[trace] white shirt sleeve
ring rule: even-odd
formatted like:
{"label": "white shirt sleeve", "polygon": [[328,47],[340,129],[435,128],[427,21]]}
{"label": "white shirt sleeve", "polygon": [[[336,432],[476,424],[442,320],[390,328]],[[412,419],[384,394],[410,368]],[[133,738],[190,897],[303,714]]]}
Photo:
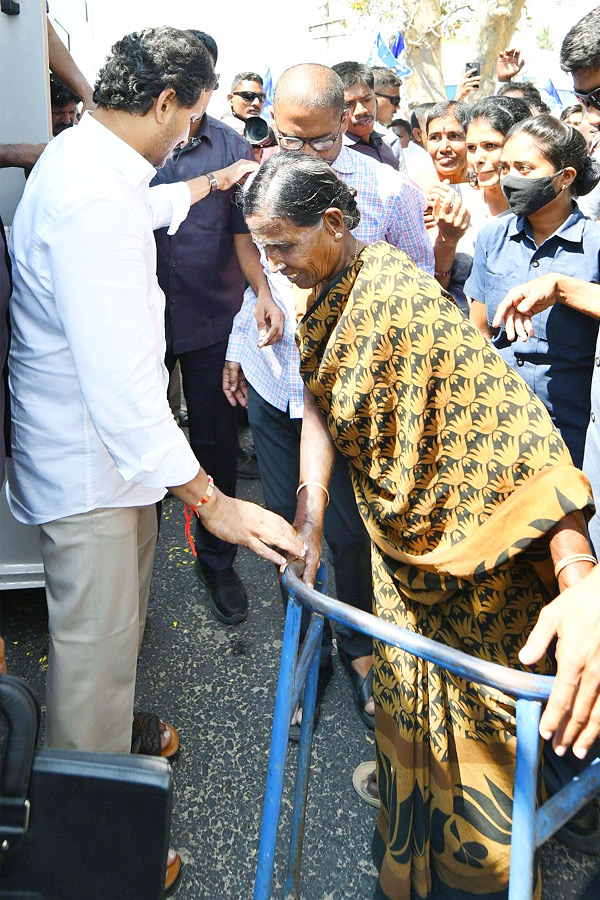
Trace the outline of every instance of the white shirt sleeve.
{"label": "white shirt sleeve", "polygon": [[[138,209],[129,209],[111,199],[96,198],[85,201],[85,216],[77,207],[52,224],[52,239],[47,242],[50,273],[58,317],[61,323],[84,401],[93,425],[123,479],[151,487],[161,487],[184,484],[197,475],[199,465],[183,434],[174,421],[166,396],[162,310],[164,298],[152,269],[155,258],[146,246],[148,235]],[[82,221],[95,223],[93,228],[81,229]]]}
{"label": "white shirt sleeve", "polygon": [[168,226],[167,234],[172,235],[176,233],[180,225],[187,217],[191,204],[191,192],[186,182],[177,182],[169,184],[157,185],[149,188],[148,198],[152,219],[152,226],[154,230]]}

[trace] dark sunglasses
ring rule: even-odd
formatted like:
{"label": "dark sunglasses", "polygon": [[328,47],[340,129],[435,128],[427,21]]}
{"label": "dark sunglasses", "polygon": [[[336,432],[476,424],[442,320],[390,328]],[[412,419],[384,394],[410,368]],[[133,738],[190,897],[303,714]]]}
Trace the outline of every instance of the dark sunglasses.
{"label": "dark sunglasses", "polygon": [[220,75],[214,72],[214,76],[212,90],[214,91],[218,90],[220,82]]}
{"label": "dark sunglasses", "polygon": [[249,103],[253,102],[255,99],[262,103],[266,100],[266,95],[264,92],[240,91],[232,91],[233,95],[241,97],[245,101]]}
{"label": "dark sunglasses", "polygon": [[394,107],[398,107],[401,101],[399,96],[390,96],[386,94],[375,92],[375,96],[387,99],[392,105]]}
{"label": "dark sunglasses", "polygon": [[586,109],[592,106],[600,111],[600,86],[588,93],[584,93],[576,91],[572,91],[578,100]]}

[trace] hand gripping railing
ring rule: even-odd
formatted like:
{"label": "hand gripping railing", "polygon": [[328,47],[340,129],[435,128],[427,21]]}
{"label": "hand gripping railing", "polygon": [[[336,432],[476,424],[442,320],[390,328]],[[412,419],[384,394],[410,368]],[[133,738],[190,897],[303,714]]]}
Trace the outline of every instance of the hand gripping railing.
{"label": "hand gripping railing", "polygon": [[[304,686],[303,708],[287,873],[283,900],[298,900],[301,859],[323,625],[324,616],[408,652],[469,680],[496,688],[517,698],[516,709],[517,748],[512,825],[509,900],[532,900],[535,850],[556,832],[600,790],[600,758],[593,760],[585,771],[573,780],[536,811],[536,792],[539,743],[538,728],[543,704],[550,694],[554,678],[525,673],[481,660],[385,621],[326,596],[326,567],[322,561],[314,590],[301,583],[295,564],[287,566],[282,581],[289,594],[276,698],[260,839],[254,900],[270,900],[274,860],[290,722]],[[302,606],[312,611],[311,621],[298,658]]]}

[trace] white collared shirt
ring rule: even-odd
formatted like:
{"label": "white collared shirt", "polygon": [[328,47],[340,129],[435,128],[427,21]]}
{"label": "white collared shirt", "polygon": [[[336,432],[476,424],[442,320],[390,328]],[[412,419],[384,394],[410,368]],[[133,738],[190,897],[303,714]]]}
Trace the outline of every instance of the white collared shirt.
{"label": "white collared shirt", "polygon": [[173,231],[189,210],[190,194],[186,184],[148,189],[156,170],[138,153],[87,113],[79,123],[50,142],[30,175],[14,220],[11,237],[14,289],[11,304],[12,335],[9,363],[12,417],[13,471],[9,485],[9,502],[14,515],[23,522],[37,524],[99,508],[147,505],[163,497],[166,486],[184,484],[195,476],[200,466],[170,411],[166,394],[168,376],[165,368],[164,296],[157,282],[154,228],[170,224]]}

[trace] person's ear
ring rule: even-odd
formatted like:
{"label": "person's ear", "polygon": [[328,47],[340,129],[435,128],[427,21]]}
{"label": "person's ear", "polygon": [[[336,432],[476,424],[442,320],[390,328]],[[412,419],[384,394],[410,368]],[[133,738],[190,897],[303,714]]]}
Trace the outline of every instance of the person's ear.
{"label": "person's ear", "polygon": [[340,135],[344,135],[347,131],[349,123],[350,113],[346,107],[342,113]]}
{"label": "person's ear", "polygon": [[344,217],[342,211],[336,207],[329,207],[323,214],[323,220],[328,231],[331,233],[335,240],[340,240],[345,230]]}
{"label": "person's ear", "polygon": [[176,91],[172,88],[166,88],[160,93],[156,99],[154,109],[157,122],[163,124],[170,116],[175,108],[179,105],[177,100]]}
{"label": "person's ear", "polygon": [[573,185],[577,175],[576,169],[570,166],[565,168],[560,177],[560,185],[558,188],[559,191],[566,190]]}

